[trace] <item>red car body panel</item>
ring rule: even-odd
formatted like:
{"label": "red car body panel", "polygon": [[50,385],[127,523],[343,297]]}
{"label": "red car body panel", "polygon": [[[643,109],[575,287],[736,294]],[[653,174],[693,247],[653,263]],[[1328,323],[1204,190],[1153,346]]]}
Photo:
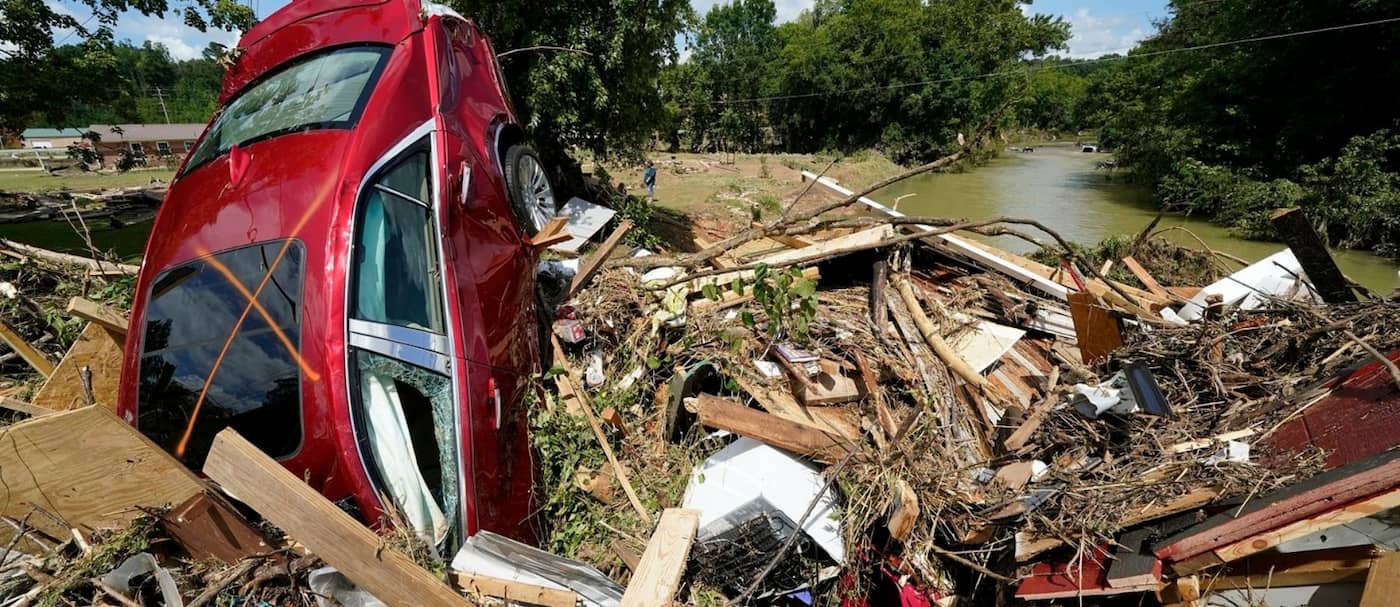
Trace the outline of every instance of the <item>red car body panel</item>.
{"label": "red car body panel", "polygon": [[[302,0],[288,5],[248,32],[239,45],[242,52],[223,83],[221,106],[263,76],[309,53],[344,45],[381,44],[394,46],[354,128],[293,132],[254,142],[182,172],[173,183],[151,230],[132,311],[133,326],[142,327],[154,277],[167,270],[221,250],[290,237],[303,242],[305,272],[300,340],[303,441],[299,450],[281,462],[333,501],[351,497],[367,522],[376,522],[383,509],[357,444],[347,381],[347,302],[352,223],[365,178],[392,147],[431,123],[435,163],[430,169],[442,250],[453,376],[459,397],[462,527],[468,536],[483,528],[527,541],[533,538],[528,518],[534,477],[523,400],[527,377],[538,368],[533,266],[537,260],[511,210],[497,147],[501,129],[515,122],[489,44],[472,23],[453,16],[427,15],[417,0],[357,3]],[[136,425],[143,329],[128,332],[118,413]]]}

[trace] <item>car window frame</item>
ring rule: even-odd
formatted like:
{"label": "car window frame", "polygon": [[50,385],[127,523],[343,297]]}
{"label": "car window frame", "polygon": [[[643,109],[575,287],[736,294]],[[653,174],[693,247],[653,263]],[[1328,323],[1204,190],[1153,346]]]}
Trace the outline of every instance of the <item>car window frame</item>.
{"label": "car window frame", "polygon": [[[356,452],[363,470],[376,494],[385,496],[385,484],[371,464],[364,416],[356,409],[363,407],[355,362],[355,350],[363,350],[444,375],[450,383],[454,426],[452,432],[458,459],[456,512],[447,513],[458,533],[449,536],[447,548],[454,552],[466,538],[468,518],[470,452],[464,438],[462,375],[466,371],[462,364],[453,364],[457,328],[451,313],[442,212],[445,203],[441,197],[444,175],[440,170],[439,137],[434,120],[429,119],[386,150],[366,171],[357,188],[345,245],[345,260],[355,260],[361,206],[372,191],[403,197],[428,209],[433,233],[431,237],[439,271],[436,279],[440,293],[444,333],[352,318],[353,300],[357,295],[354,263],[347,263],[344,290],[344,327],[346,343],[343,353],[347,402]],[[378,186],[380,179],[398,166],[399,162],[423,151],[427,151],[428,202]]]}
{"label": "car window frame", "polygon": [[[191,159],[198,159],[197,153],[210,135],[226,109],[254,88],[290,69],[311,61],[337,53],[367,50],[377,50],[380,56],[365,85],[363,93],[357,101],[349,116],[345,120],[312,122],[268,132],[235,145],[246,146],[288,134],[318,130],[349,130],[354,128],[362,117],[370,99],[374,94],[394,49],[392,45],[380,43],[355,43],[320,49],[295,57],[272,68],[244,86],[226,103],[220,104],[213,119],[189,152]],[[205,158],[190,163],[181,170],[180,177],[229,153],[229,149],[217,150]]]}

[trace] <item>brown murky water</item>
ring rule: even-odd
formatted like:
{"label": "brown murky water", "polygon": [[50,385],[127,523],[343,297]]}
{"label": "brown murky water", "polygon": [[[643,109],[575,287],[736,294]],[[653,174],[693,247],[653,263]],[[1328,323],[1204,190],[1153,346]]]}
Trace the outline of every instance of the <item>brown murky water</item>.
{"label": "brown murky water", "polygon": [[[1138,234],[1157,213],[1147,190],[1125,183],[1123,177],[1095,167],[1109,155],[1082,153],[1067,144],[1038,148],[1032,153],[1007,152],[988,164],[963,173],[931,174],[896,184],[872,197],[888,206],[904,195],[897,209],[912,215],[936,215],[980,219],[1000,216],[1037,219],[1070,240],[1090,244],[1115,234]],[[1254,262],[1282,248],[1280,243],[1240,239],[1231,235],[1227,229],[1190,216],[1165,216],[1158,227],[1182,226],[1214,248]],[[1400,287],[1400,263],[1360,251],[1340,250],[1332,252],[1345,275],[1382,294]],[[994,240],[998,245],[1015,252],[1026,252],[1034,246],[1015,238],[1002,237]],[[1200,246],[1188,233],[1177,230],[1167,233],[1170,238],[1184,245]]]}

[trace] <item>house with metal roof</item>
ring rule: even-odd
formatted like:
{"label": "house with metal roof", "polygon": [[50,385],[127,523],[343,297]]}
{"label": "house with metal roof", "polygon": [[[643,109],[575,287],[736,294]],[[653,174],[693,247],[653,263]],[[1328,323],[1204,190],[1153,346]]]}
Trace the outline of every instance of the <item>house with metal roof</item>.
{"label": "house with metal roof", "polygon": [[21,143],[23,147],[33,149],[56,149],[61,150],[72,144],[80,142],[85,131],[77,128],[30,128],[22,130],[21,137]]}
{"label": "house with metal roof", "polygon": [[93,124],[88,130],[98,135],[97,149],[104,159],[104,164],[115,160],[123,150],[129,150],[140,162],[149,163],[157,160],[177,163],[192,148],[206,125],[202,123],[176,123],[172,124]]}

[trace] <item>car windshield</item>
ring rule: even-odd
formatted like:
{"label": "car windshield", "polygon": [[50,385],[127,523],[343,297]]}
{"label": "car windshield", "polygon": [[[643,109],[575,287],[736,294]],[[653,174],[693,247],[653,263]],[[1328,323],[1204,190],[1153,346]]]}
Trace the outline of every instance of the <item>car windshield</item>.
{"label": "car windshield", "polygon": [[345,48],[313,55],[281,68],[248,87],[224,108],[189,160],[188,167],[193,168],[228,151],[233,145],[241,145],[283,134],[304,130],[351,127],[357,121],[389,50],[378,46]]}
{"label": "car windshield", "polygon": [[197,471],[201,467],[216,433],[231,426],[272,457],[292,456],[299,448],[302,434],[300,387],[303,362],[299,354],[304,256],[300,242],[282,240],[226,250],[165,271],[154,279],[144,318],[139,377],[137,429]]}

